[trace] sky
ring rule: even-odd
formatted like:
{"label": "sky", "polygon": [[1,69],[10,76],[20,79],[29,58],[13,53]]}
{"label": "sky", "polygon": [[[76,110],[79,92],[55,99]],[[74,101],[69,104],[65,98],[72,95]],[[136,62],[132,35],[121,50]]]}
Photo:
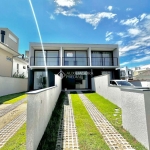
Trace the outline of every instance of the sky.
{"label": "sky", "polygon": [[40,42],[40,39],[32,11],[30,3],[31,2],[35,13],[41,36],[43,43],[67,43],[110,44],[119,44],[120,63],[121,67],[127,66],[130,68],[139,67],[137,66],[146,67],[150,67],[150,4],[149,0],[105,0],[12,0],[14,1],[6,0],[0,0],[0,27],[5,27],[10,29],[19,39],[19,53],[23,54],[27,50],[29,49],[29,42]]}

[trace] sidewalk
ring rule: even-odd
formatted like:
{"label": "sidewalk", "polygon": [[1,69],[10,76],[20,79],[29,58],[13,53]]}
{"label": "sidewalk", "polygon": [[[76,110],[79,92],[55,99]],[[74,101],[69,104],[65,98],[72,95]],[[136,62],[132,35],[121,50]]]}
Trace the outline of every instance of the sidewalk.
{"label": "sidewalk", "polygon": [[62,118],[58,133],[56,148],[56,150],[79,150],[78,141],[77,133],[74,119],[73,111],[72,107],[71,98],[69,92],[67,93],[68,95],[64,103],[64,111],[62,115]]}
{"label": "sidewalk", "polygon": [[27,101],[27,98],[25,98],[15,103],[8,106],[3,109],[0,110],[0,117],[4,116],[6,114],[14,109],[26,101]]}
{"label": "sidewalk", "polygon": [[78,94],[83,103],[92,119],[99,131],[102,135],[105,141],[111,150],[134,150],[131,146],[122,136],[109,122],[99,111],[90,101],[82,92],[78,92]]}

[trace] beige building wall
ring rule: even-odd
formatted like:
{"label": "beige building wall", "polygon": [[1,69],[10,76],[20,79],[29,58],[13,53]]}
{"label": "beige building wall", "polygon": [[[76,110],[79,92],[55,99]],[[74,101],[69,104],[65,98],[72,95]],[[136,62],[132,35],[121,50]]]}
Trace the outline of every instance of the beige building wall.
{"label": "beige building wall", "polygon": [[[9,47],[17,52],[18,52],[19,40],[19,38],[12,32],[7,28],[0,28],[0,32],[1,30],[5,31],[4,41],[4,45],[5,44]],[[0,40],[1,42],[1,38]]]}
{"label": "beige building wall", "polygon": [[0,48],[0,76],[2,76],[11,77],[12,71],[12,54],[9,53],[5,51]]}

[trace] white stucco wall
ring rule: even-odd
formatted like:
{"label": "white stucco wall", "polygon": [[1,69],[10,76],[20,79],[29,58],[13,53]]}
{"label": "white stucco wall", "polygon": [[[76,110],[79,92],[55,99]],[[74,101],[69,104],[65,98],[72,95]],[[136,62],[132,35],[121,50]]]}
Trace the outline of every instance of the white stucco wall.
{"label": "white stucco wall", "polygon": [[120,87],[114,86],[116,87],[112,86],[109,86],[109,75],[103,75],[99,76],[92,78],[92,90],[104,97],[108,99],[113,103],[120,107],[121,107],[121,96]]}
{"label": "white stucco wall", "polygon": [[92,78],[92,90],[106,98],[118,106],[121,107],[122,111],[122,124],[125,129],[130,132],[130,134],[134,137],[142,144],[148,149],[150,149],[149,143],[150,143],[150,98],[149,100],[150,94],[150,90],[142,89],[135,89],[131,88],[119,87],[110,86],[109,83],[109,75],[101,75],[103,76],[99,76]]}
{"label": "white stucco wall", "polygon": [[[28,63],[23,60],[19,58],[15,58],[14,56],[13,63],[13,71],[12,75],[16,72],[17,74],[17,64],[19,64],[19,74],[23,74],[24,72],[25,78],[28,78],[28,71],[27,67]],[[23,68],[25,65],[25,69]]]}
{"label": "white stucco wall", "polygon": [[1,77],[0,75],[0,96],[4,96],[5,95],[17,93],[27,91],[27,81],[28,83],[27,79],[16,78],[6,77]]}
{"label": "white stucco wall", "polygon": [[58,85],[48,88],[39,90],[31,92],[28,92],[28,96],[27,113],[27,141],[26,146],[27,144],[27,150],[36,150],[41,139],[43,135],[49,121],[51,117],[52,112],[55,107],[57,101],[60,93],[61,91],[61,79],[57,74],[55,77],[55,85]]}
{"label": "white stucco wall", "polygon": [[[148,127],[150,128],[150,126],[146,126],[148,125],[147,124],[146,114],[145,103],[146,98],[145,100],[144,92],[140,90],[128,90],[122,89],[121,93],[122,109],[122,122],[124,129],[125,129],[130,132],[131,135],[133,136],[141,143],[147,148],[149,149],[148,131],[147,128]],[[149,92],[149,97],[150,95],[150,90]],[[150,105],[148,106],[149,108],[150,106]]]}

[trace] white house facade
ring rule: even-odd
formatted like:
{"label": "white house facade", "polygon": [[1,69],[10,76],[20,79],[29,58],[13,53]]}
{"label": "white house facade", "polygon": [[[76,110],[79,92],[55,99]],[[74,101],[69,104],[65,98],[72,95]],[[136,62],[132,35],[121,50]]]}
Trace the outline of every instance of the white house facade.
{"label": "white house facade", "polygon": [[29,58],[29,79],[28,83],[29,85],[28,90],[34,90],[46,87],[53,86],[54,84],[54,74],[59,74],[62,78],[62,89],[91,89],[91,77],[100,75],[105,74],[110,74],[110,78],[115,79],[119,79],[119,71],[115,69],[118,68],[120,63],[119,62],[119,54],[118,45],[114,44],[74,44],[48,43],[44,43],[42,48],[41,43],[30,43]]}

